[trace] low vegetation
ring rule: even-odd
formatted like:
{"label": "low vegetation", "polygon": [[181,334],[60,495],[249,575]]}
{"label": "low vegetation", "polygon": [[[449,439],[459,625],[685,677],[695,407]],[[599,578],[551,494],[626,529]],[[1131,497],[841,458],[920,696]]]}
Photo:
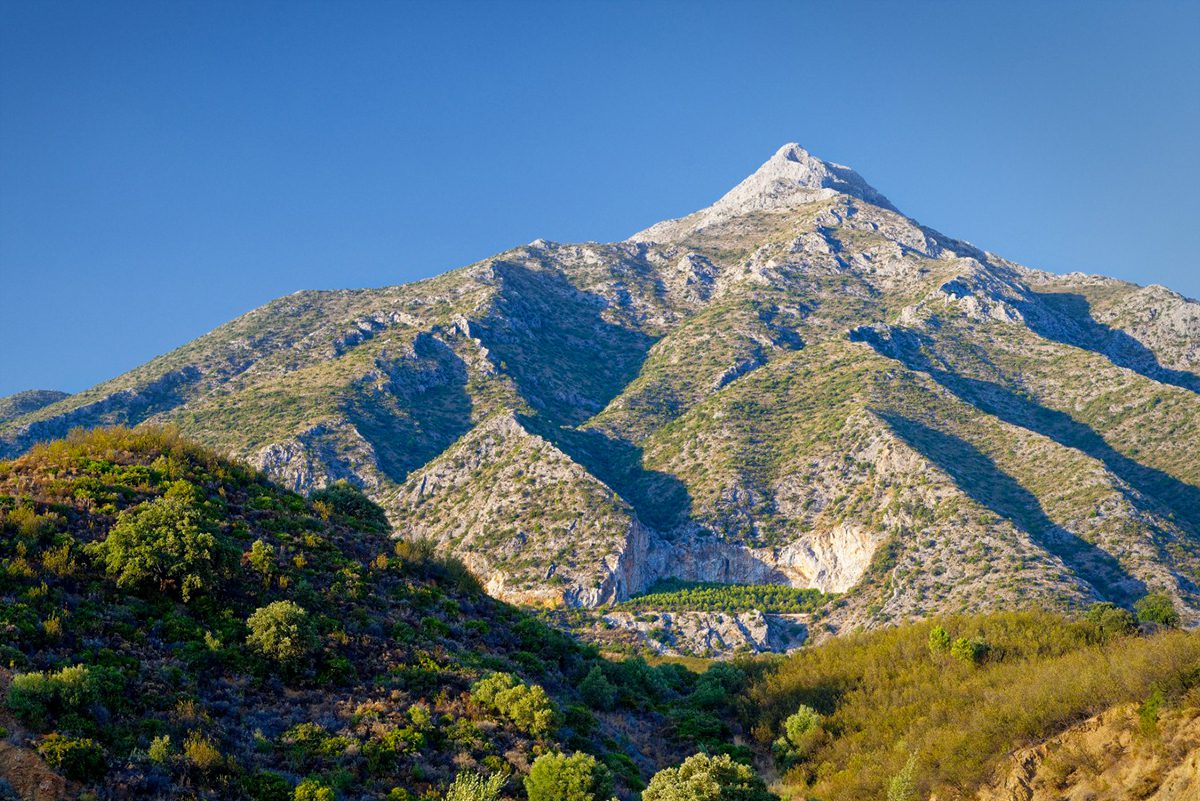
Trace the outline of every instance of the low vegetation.
{"label": "low vegetation", "polygon": [[756,741],[771,748],[790,793],[833,801],[889,797],[889,786],[916,788],[909,798],[966,798],[989,777],[1002,757],[1018,746],[1035,743],[1115,704],[1145,701],[1156,693],[1176,704],[1200,708],[1200,634],[1162,628],[1142,636],[1109,606],[1097,605],[1080,622],[1033,611],[947,618],[834,639],[789,657],[754,683],[748,694]]}

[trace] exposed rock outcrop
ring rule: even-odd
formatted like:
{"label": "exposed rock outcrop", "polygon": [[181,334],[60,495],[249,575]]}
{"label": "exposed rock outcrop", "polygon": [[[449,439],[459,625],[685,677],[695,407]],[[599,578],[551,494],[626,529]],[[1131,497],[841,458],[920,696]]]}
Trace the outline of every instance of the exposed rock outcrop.
{"label": "exposed rock outcrop", "polygon": [[606,625],[636,633],[643,647],[663,655],[708,657],[761,652],[785,652],[801,646],[807,640],[807,617],[803,615],[764,614],[760,611],[734,613],[691,611],[648,613],[613,611],[602,616]]}

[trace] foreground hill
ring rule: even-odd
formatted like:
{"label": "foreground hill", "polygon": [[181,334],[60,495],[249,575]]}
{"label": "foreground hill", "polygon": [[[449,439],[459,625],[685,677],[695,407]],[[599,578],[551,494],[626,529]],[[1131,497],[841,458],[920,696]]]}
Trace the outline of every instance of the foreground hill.
{"label": "foreground hill", "polygon": [[[1144,799],[1182,801],[1200,781],[1193,757],[1200,717],[1200,633],[1169,630],[1179,620],[1165,595],[1143,606],[1140,632],[1131,614],[1111,604],[1093,605],[1079,621],[1039,611],[956,616],[841,637],[782,656],[733,663],[693,660],[692,667],[603,658],[517,609],[487,597],[459,563],[435,558],[420,544],[392,542],[381,509],[344,484],[301,497],[166,430],[145,427],[76,433],[0,466],[0,799],[208,799],[262,801],[500,801],[608,801],[612,796],[647,801],[771,801],[777,797],[830,799],[1028,799],[1076,786],[1105,799],[1104,783],[1131,776]],[[762,598],[804,609],[816,596],[775,589]],[[695,795],[711,779],[720,792]]]}
{"label": "foreground hill", "polygon": [[1200,305],[1166,289],[1077,274],[1061,276],[1022,267],[915,223],[854,172],[787,145],[713,206],[613,244],[562,245],[541,240],[427,281],[375,290],[303,292],[275,301],[110,382],[0,421],[0,450],[11,456],[75,426],[169,421],[210,447],[250,462],[287,487],[304,492],[346,478],[383,505],[400,536],[432,538],[471,567],[494,597],[533,604],[596,606],[624,600],[663,579],[750,584],[777,583],[843,594],[822,624],[829,630],[899,621],[933,613],[1024,606],[1071,609],[1102,600],[1127,606],[1152,589],[1170,593],[1191,625],[1200,614]]}

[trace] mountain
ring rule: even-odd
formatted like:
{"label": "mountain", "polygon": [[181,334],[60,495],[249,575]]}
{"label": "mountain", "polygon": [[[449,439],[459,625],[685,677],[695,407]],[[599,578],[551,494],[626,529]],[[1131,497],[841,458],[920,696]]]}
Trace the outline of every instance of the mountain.
{"label": "mountain", "polygon": [[1031,606],[1065,610],[1104,600],[1127,606],[1150,590],[1168,592],[1191,626],[1200,619],[1200,304],[1162,287],[1081,274],[1060,275],[1024,267],[915,223],[853,171],[788,144],[712,206],[613,243],[560,244],[540,240],[428,280],[374,290],[301,292],[270,303],[124,375],[0,423],[0,456],[13,456],[78,426],[165,423],[303,493],[344,478],[368,491],[404,538],[430,538],[465,562],[497,598],[535,605],[596,607],[625,600],[665,579],[817,588],[840,596],[811,621],[819,633],[940,613]]}

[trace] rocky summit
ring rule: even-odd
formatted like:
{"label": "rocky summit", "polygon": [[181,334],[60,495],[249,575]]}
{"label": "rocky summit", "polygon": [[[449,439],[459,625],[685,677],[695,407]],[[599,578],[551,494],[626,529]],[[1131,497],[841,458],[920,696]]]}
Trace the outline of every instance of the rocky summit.
{"label": "rocky summit", "polygon": [[615,243],[561,244],[539,240],[428,280],[372,290],[299,292],[270,303],[138,368],[76,395],[35,392],[0,403],[0,457],[12,457],[76,427],[167,422],[211,448],[249,463],[289,489],[306,492],[345,478],[384,506],[398,537],[433,539],[442,551],[460,557],[497,598],[535,605],[593,607],[620,603],[664,580],[810,587],[838,595],[824,626],[874,626],[929,614],[1030,606],[1066,610],[1103,600],[1127,606],[1150,591],[1166,592],[1191,626],[1200,616],[1200,304],[1159,286],[1027,268],[937,232],[907,217],[856,173],[789,144],[711,206]]}

